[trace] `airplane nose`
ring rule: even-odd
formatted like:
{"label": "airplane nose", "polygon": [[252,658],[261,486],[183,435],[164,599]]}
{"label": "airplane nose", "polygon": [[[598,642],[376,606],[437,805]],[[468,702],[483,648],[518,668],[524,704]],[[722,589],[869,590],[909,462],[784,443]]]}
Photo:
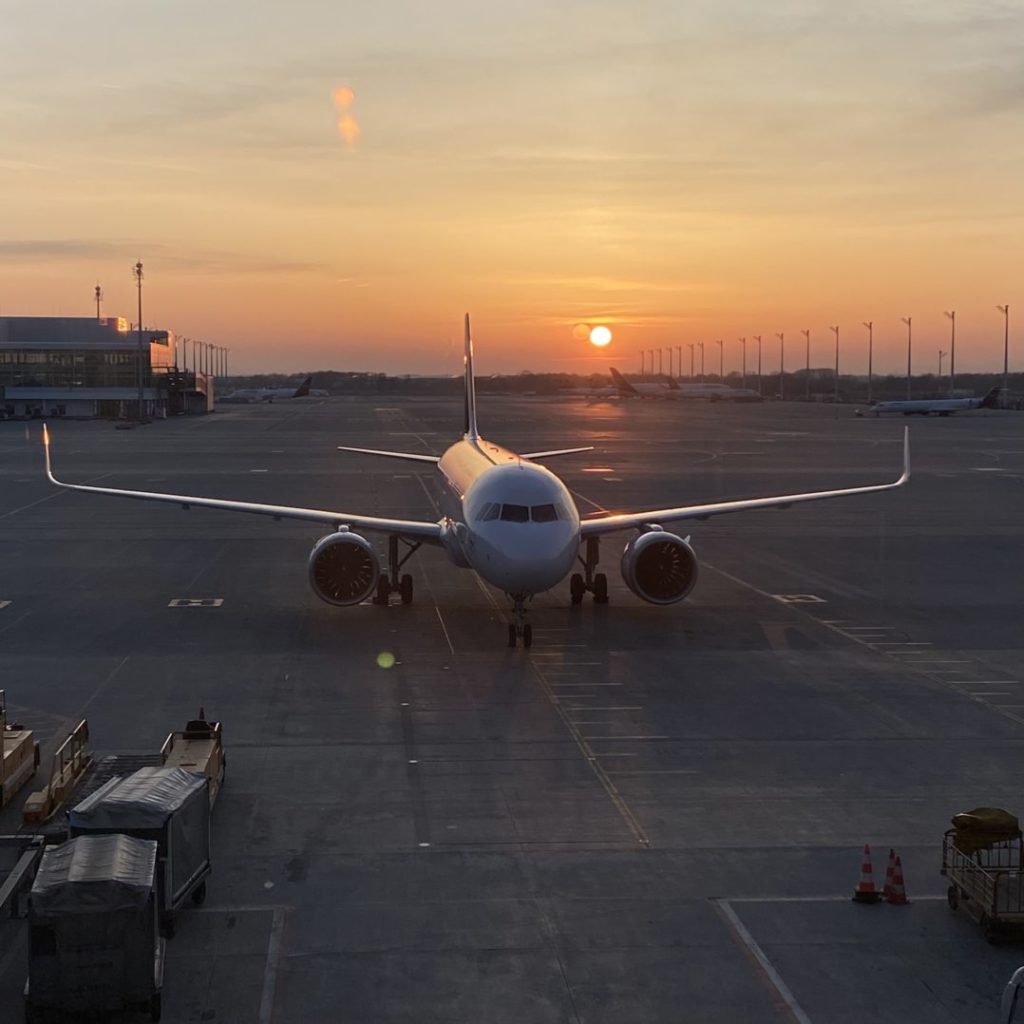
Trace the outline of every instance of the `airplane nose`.
{"label": "airplane nose", "polygon": [[500,578],[491,581],[511,593],[537,593],[553,588],[567,576],[578,553],[579,541],[575,532],[543,528],[533,531],[528,541],[516,555],[502,560]]}

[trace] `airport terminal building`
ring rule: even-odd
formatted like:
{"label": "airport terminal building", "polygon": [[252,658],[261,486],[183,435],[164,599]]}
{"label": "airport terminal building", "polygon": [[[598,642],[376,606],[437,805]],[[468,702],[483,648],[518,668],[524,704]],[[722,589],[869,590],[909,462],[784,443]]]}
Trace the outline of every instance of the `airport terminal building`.
{"label": "airport terminal building", "polygon": [[[139,336],[126,319],[118,317],[0,317],[0,418],[58,417],[132,419],[139,417]],[[212,410],[213,376],[177,369],[175,337],[171,331],[144,328],[142,342],[142,417],[151,418]]]}

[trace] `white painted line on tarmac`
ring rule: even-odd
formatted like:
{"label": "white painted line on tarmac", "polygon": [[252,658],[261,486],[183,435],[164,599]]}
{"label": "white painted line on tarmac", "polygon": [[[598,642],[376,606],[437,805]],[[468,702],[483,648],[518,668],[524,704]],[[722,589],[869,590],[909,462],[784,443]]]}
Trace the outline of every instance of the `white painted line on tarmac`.
{"label": "white painted line on tarmac", "polygon": [[624,741],[631,741],[668,740],[672,738],[667,735],[608,735],[600,734],[598,735],[586,735],[587,741],[603,741],[607,740]]}
{"label": "white painted line on tarmac", "polygon": [[1004,680],[949,680],[948,682],[952,685],[970,686],[983,685],[1001,685],[1018,684],[1020,681],[1013,679],[1008,679]]}
{"label": "white painted line on tarmac", "polygon": [[874,643],[874,646],[883,647],[883,646],[904,647],[924,647],[933,646],[932,642],[923,642],[897,641],[883,642],[879,641]]}
{"label": "white painted line on tarmac", "polygon": [[623,684],[619,683],[578,682],[553,682],[549,684],[552,689],[559,688],[584,686],[587,687],[600,687],[604,688],[611,687],[622,687]]}
{"label": "white painted line on tarmac", "polygon": [[253,468],[255,469],[250,469],[250,473],[266,473],[270,471],[265,468]]}
{"label": "white painted line on tarmac", "polygon": [[[1011,691],[978,691],[976,690],[971,692],[973,696],[987,697],[992,696],[1006,696],[1011,695]],[[1001,706],[1008,706],[1012,707],[1020,705],[998,705]]]}
{"label": "white painted line on tarmac", "polygon": [[694,769],[623,769],[608,771],[607,774],[618,776],[659,775],[694,775],[699,774],[699,771]]}
{"label": "white painted line on tarmac", "polygon": [[754,957],[772,986],[776,991],[799,1024],[812,1024],[811,1020],[800,1006],[792,992],[728,902],[715,899],[714,903],[740,940]]}
{"label": "white painted line on tarmac", "polygon": [[259,1024],[271,1024],[273,1013],[277,976],[282,951],[285,914],[284,908],[276,907],[273,913],[259,1011]]}
{"label": "white painted line on tarmac", "polygon": [[173,608],[190,607],[218,608],[222,606],[224,602],[224,598],[177,598],[170,601],[167,607]]}
{"label": "white painted line on tarmac", "polygon": [[643,710],[643,706],[600,706],[596,707],[590,706],[583,706],[576,708],[569,706],[569,710],[584,710],[588,712],[599,711],[628,711]]}

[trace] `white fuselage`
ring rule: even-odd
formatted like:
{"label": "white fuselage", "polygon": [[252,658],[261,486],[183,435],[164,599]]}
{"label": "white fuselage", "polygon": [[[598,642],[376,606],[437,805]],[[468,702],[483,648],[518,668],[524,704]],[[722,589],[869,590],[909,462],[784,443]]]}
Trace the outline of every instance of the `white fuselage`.
{"label": "white fuselage", "polygon": [[484,439],[465,439],[454,444],[442,455],[438,465],[441,474],[443,511],[453,523],[445,538],[448,554],[456,564],[473,568],[485,581],[510,594],[532,595],[552,588],[568,575],[578,555],[580,542],[580,519],[574,502],[564,483],[552,472]]}
{"label": "white fuselage", "polygon": [[885,401],[877,403],[872,410],[875,415],[888,412],[910,414],[947,413],[963,410],[975,409],[981,407],[982,399],[976,398],[965,398],[961,399],[907,400]]}

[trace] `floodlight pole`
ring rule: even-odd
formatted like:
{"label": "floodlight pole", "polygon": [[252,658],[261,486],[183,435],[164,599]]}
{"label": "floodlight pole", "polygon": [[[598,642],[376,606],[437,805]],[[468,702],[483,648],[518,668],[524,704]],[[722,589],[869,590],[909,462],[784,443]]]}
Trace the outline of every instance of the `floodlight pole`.
{"label": "floodlight pole", "polygon": [[134,267],[134,275],[136,279],[138,298],[137,349],[138,421],[143,423],[143,377],[142,362],[143,340],[142,305],[142,293],[143,265],[140,259]]}
{"label": "floodlight pole", "polygon": [[741,386],[744,390],[746,387],[746,346],[747,340],[745,336],[738,339],[742,346],[742,379]]}
{"label": "floodlight pole", "polygon": [[722,339],[718,339],[716,343],[719,347],[720,351],[720,374],[719,372],[720,382],[724,383],[724,344]]}
{"label": "floodlight pole", "polygon": [[757,336],[753,336],[758,345],[758,367],[757,371],[758,381],[758,392],[760,396],[763,393],[762,388],[762,336],[758,335]]}
{"label": "floodlight pole", "polygon": [[101,321],[101,304],[103,297],[102,289],[99,283],[97,283],[94,290],[94,296],[96,304],[96,311],[97,321]]}
{"label": "floodlight pole", "polygon": [[780,341],[780,381],[779,396],[780,400],[784,400],[784,332],[780,332],[775,335]]}
{"label": "floodlight pole", "polygon": [[830,326],[830,330],[835,334],[835,371],[834,394],[834,402],[838,404],[839,398],[839,342],[840,328],[838,325]]}
{"label": "floodlight pole", "polygon": [[955,323],[956,311],[945,311],[945,316],[951,320],[951,329],[950,350],[949,355],[950,359],[949,366],[949,384],[948,391],[950,396],[953,396],[955,376]]}
{"label": "floodlight pole", "polygon": [[700,381],[702,383],[704,382],[705,366],[705,343],[702,341],[697,343],[701,352],[701,358]]}
{"label": "floodlight pole", "polygon": [[677,377],[682,377],[682,345],[676,346],[677,350]]}
{"label": "floodlight pole", "polygon": [[941,396],[942,363],[946,353],[940,349],[938,352],[938,391]]}
{"label": "floodlight pole", "polygon": [[1004,314],[1004,356],[1003,387],[1000,404],[1005,404],[1008,398],[1008,334],[1009,312],[1009,304],[1004,305],[997,305],[997,309]]}
{"label": "floodlight pole", "polygon": [[901,318],[908,328],[907,341],[907,400],[911,399],[912,347],[912,317]]}
{"label": "floodlight pole", "polygon": [[694,355],[695,343],[687,343],[690,350],[690,381],[693,382],[694,378]]}
{"label": "floodlight pole", "polygon": [[806,349],[806,359],[805,372],[806,376],[805,391],[805,400],[809,402],[811,397],[810,370],[810,329],[800,330],[805,337]]}
{"label": "floodlight pole", "polygon": [[861,322],[868,330],[869,340],[868,363],[868,385],[867,400],[870,405],[872,398],[873,355],[873,321]]}

